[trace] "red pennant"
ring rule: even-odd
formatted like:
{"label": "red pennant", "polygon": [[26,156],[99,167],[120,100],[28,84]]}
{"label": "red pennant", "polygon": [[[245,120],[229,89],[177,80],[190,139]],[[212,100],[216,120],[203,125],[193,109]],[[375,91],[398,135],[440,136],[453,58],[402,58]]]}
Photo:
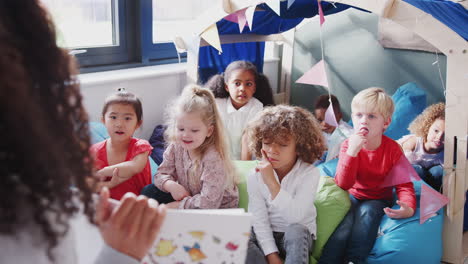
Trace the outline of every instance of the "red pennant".
{"label": "red pennant", "polygon": [[435,214],[435,213],[449,202],[449,199],[445,196],[436,191],[430,187],[423,183],[422,183],[421,187],[420,208],[420,224],[422,224]]}
{"label": "red pennant", "polygon": [[322,1],[318,0],[318,7],[320,22],[321,27],[325,21],[324,14],[321,6],[321,2]]}
{"label": "red pennant", "polygon": [[410,182],[422,180],[404,155],[402,154],[400,158],[390,171],[385,178],[384,182],[379,187],[388,187]]}

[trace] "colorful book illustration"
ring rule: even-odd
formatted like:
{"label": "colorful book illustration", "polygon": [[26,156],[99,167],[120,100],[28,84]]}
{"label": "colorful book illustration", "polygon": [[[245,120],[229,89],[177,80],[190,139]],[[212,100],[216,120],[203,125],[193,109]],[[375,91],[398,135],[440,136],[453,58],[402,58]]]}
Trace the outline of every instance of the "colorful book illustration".
{"label": "colorful book illustration", "polygon": [[244,263],[247,251],[247,244],[249,239],[251,226],[251,215],[247,213],[242,209],[220,209],[218,210],[168,210],[166,218],[159,235],[148,255],[142,261],[143,264],[186,264],[195,263],[199,264],[220,263]]}

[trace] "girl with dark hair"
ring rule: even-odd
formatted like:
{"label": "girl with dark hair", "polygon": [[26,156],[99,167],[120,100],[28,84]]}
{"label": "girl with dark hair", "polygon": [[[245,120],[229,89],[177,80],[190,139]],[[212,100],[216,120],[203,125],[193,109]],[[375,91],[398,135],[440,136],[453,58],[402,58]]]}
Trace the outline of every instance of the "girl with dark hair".
{"label": "girl with dark hair", "polygon": [[[112,208],[108,199],[109,193],[106,188],[102,191],[98,206],[94,209],[91,191],[86,183],[86,178],[93,174],[89,148],[88,119],[82,104],[82,98],[76,78],[76,68],[71,57],[56,45],[56,35],[50,17],[37,0],[0,0],[0,132],[2,136],[0,143],[0,174],[2,178],[0,190],[0,263],[76,263],[75,243],[72,232],[73,227],[70,220],[74,216],[87,216],[90,221],[96,220],[105,244],[97,263],[110,263],[115,259],[124,263],[137,263],[148,251],[153,242],[164,217],[164,207],[158,207],[155,201],[148,203],[147,199],[128,195],[117,208]],[[70,189],[72,185],[78,188],[78,194]]]}
{"label": "girl with dark hair", "polygon": [[[90,150],[96,160],[95,165],[97,171],[96,175],[101,181],[98,185],[98,189],[104,186],[110,187],[111,198],[118,200],[122,198],[125,193],[130,192],[138,195],[143,187],[151,183],[151,170],[148,158],[152,148],[148,141],[132,137],[134,133],[141,125],[143,113],[140,99],[130,92],[124,91],[120,91],[106,98],[105,103],[103,107],[101,119],[105,126],[110,137],[93,145]],[[112,176],[117,169],[119,177]]]}
{"label": "girl with dark hair", "polygon": [[266,76],[258,72],[255,65],[247,61],[234,61],[228,65],[224,73],[211,77],[205,85],[212,90],[216,98],[216,103],[229,136],[231,154],[234,159],[251,160],[251,155],[248,150],[246,141],[242,139],[243,131],[247,123],[265,106],[274,104],[272,90]]}

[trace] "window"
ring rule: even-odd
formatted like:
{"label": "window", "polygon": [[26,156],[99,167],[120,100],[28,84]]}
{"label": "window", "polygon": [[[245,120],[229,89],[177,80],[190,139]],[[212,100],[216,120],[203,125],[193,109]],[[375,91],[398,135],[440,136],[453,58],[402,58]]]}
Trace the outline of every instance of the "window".
{"label": "window", "polygon": [[190,28],[186,26],[194,22],[197,16],[213,5],[215,1],[221,1],[219,0],[152,0],[153,15],[152,19],[153,23],[153,34],[152,32],[153,43],[160,43],[170,41],[172,41],[174,32],[177,32],[181,35],[189,35],[193,32],[189,32]]}
{"label": "window", "polygon": [[[82,68],[81,72],[88,72],[121,68],[177,62],[178,58],[175,47],[172,41],[176,32],[170,23],[177,23],[182,28],[187,19],[193,19],[197,13],[187,16],[195,6],[190,0],[67,0],[40,0],[48,9],[56,25],[58,36],[58,44],[64,48],[82,50],[76,56]],[[186,5],[185,11],[180,11],[180,5]],[[217,0],[200,0],[200,2],[208,2]]]}

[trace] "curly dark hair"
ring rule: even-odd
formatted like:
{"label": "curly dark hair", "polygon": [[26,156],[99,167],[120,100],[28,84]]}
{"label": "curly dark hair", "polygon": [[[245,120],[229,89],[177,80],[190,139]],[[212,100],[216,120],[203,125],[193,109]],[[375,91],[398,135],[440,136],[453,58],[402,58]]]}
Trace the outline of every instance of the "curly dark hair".
{"label": "curly dark hair", "polygon": [[321,157],[326,149],[326,144],[320,126],[311,112],[303,108],[297,106],[277,105],[278,106],[267,107],[248,124],[246,130],[250,149],[257,157],[261,157],[261,152],[262,144],[265,139],[275,142],[281,142],[288,137],[292,136],[295,141],[298,157],[305,162],[312,163]]}
{"label": "curly dark hair", "polygon": [[226,68],[224,73],[215,75],[210,78],[204,85],[206,87],[212,90],[215,97],[218,98],[226,98],[230,96],[228,91],[225,90],[226,82],[234,71],[241,69],[245,71],[249,71],[255,76],[255,80],[256,90],[253,96],[259,100],[265,106],[270,106],[274,105],[274,102],[272,89],[268,79],[263,73],[259,73],[256,67],[253,63],[246,61],[233,61]]}
{"label": "curly dark hair", "polygon": [[34,223],[39,227],[47,241],[49,258],[54,261],[51,251],[69,229],[68,219],[79,209],[79,204],[73,202],[73,192],[69,186],[76,186],[79,190],[79,197],[84,206],[84,211],[91,220],[94,213],[91,197],[91,192],[84,179],[92,173],[92,161],[87,151],[90,145],[87,114],[82,105],[82,100],[75,74],[74,62],[65,51],[57,47],[54,26],[48,14],[40,5],[39,0],[24,0],[18,1],[8,0],[0,2],[0,130],[2,136],[0,158],[0,173],[2,177],[0,205],[0,234],[13,235],[24,228],[28,221]]}

